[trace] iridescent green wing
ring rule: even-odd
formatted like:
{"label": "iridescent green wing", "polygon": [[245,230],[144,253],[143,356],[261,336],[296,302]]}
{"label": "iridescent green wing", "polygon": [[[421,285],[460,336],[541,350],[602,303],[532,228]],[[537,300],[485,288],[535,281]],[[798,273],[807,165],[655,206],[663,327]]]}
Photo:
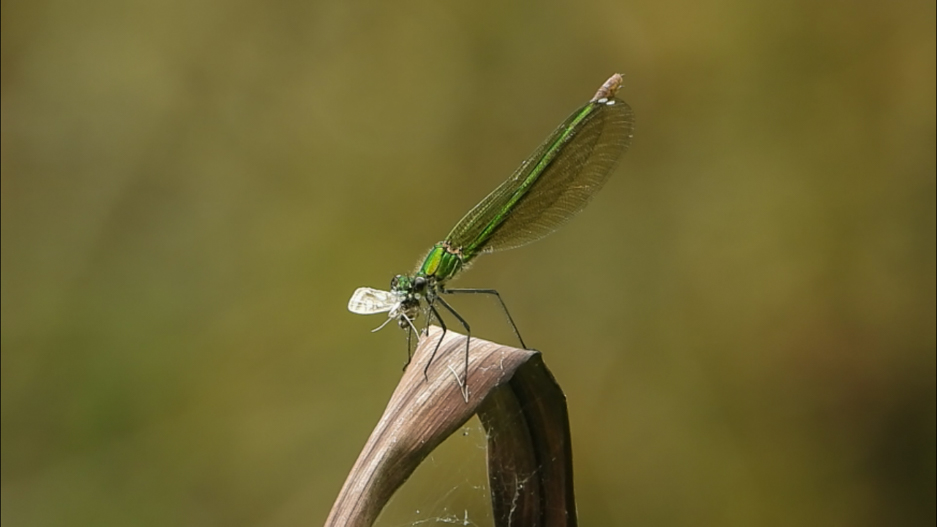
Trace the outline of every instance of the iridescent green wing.
{"label": "iridescent green wing", "polygon": [[603,85],[594,98],[567,118],[510,177],[464,216],[446,238],[449,246],[461,249],[463,261],[467,262],[477,254],[515,248],[537,240],[551,233],[582,209],[605,183],[631,142],[634,120],[631,107],[614,96],[621,84],[621,76],[616,74]]}

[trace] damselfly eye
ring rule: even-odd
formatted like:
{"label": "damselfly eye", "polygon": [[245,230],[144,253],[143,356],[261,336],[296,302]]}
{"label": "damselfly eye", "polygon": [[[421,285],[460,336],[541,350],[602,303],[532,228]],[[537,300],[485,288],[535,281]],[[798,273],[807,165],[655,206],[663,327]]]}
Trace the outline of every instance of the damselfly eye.
{"label": "damselfly eye", "polygon": [[419,276],[413,280],[413,286],[415,291],[421,291],[425,288],[427,281],[425,277]]}

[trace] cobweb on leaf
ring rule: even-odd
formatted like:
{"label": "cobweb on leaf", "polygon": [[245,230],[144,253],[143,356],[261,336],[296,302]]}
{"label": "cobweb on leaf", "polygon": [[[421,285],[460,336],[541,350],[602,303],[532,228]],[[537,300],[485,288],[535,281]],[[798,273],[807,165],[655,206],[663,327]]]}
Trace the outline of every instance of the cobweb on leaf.
{"label": "cobweb on leaf", "polygon": [[436,448],[392,498],[374,525],[378,527],[441,526],[493,527],[490,492],[487,479],[486,456],[487,440],[485,431],[476,415]]}

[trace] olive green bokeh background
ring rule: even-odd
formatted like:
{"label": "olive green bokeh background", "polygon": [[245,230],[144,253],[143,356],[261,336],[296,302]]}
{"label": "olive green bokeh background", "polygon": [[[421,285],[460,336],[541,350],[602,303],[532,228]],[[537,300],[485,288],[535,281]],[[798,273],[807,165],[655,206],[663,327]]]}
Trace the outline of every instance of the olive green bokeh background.
{"label": "olive green bokeh background", "polygon": [[[933,525],[935,514],[935,13],[934,2],[579,1],[575,2],[30,2],[5,0],[2,7],[2,517],[3,525],[320,525],[395,383],[404,359],[404,337],[396,330],[369,333],[382,319],[353,316],[344,307],[354,287],[385,287],[394,273],[408,271],[466,210],[504,179],[547,133],[615,71],[626,74],[622,93],[638,115],[635,139],[619,170],[589,208],[557,234],[532,246],[481,258],[456,285],[499,288],[529,343],[540,350],[569,396],[579,510],[582,525]],[[469,298],[459,303],[480,336],[513,342],[494,304]]]}

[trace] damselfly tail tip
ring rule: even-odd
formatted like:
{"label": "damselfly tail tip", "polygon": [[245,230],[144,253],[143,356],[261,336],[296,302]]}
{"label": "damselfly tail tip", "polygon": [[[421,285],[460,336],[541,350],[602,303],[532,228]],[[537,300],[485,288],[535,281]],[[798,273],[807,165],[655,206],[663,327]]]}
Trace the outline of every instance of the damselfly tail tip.
{"label": "damselfly tail tip", "polygon": [[611,76],[598,90],[590,102],[595,102],[604,99],[608,99],[614,97],[617,92],[620,88],[623,82],[623,78],[622,74],[616,73]]}

